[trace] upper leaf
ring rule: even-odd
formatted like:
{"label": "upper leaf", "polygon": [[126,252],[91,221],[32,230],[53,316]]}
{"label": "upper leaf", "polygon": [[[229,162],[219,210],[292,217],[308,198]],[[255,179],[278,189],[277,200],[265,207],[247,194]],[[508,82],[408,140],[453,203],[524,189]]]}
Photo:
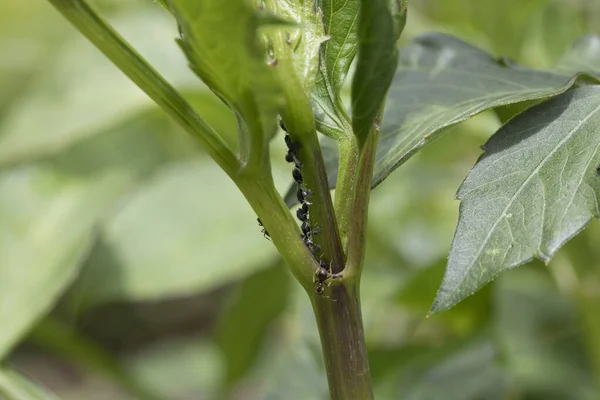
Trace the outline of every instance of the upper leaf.
{"label": "upper leaf", "polygon": [[189,61],[192,69],[209,87],[240,115],[244,123],[242,132],[250,131],[250,142],[258,143],[256,147],[264,147],[266,140],[276,131],[276,117],[280,104],[277,85],[274,77],[265,62],[265,52],[258,39],[259,18],[247,0],[229,1],[225,7],[221,1],[211,0],[194,1],[190,0],[170,0],[171,11],[178,21],[181,35],[179,42]]}
{"label": "upper leaf", "polygon": [[362,0],[359,17],[358,56],[356,70],[353,77],[351,94],[352,100],[352,127],[360,146],[364,144],[374,123],[378,125],[383,103],[397,66],[397,52],[395,43],[397,28],[389,9],[387,0]]}
{"label": "upper leaf", "polygon": [[322,44],[320,55],[320,65],[313,93],[313,107],[317,124],[319,130],[328,135],[333,136],[344,134],[349,118],[341,101],[340,92],[344,84],[348,71],[357,51],[358,35],[358,20],[360,5],[360,0],[321,0],[318,2],[322,11],[326,34],[329,36],[329,40]]}
{"label": "upper leaf", "polygon": [[592,217],[599,217],[600,178],[596,169],[600,160],[600,86],[589,86],[571,90],[528,110],[511,120],[492,137],[484,147],[485,152],[468,176],[456,196],[461,200],[459,223],[453,242],[445,277],[431,310],[435,312],[449,308],[490,281],[502,271],[522,264],[536,257],[547,262],[559,247],[585,227]]}
{"label": "upper leaf", "polygon": [[418,36],[412,44],[400,51],[399,65],[387,98],[377,156],[373,186],[378,184],[415,153],[451,127],[481,112],[498,106],[554,96],[568,89],[574,81],[571,75],[575,72],[581,72],[577,68],[562,74],[544,71],[538,71],[516,65],[499,62],[483,51],[454,37],[435,33]]}
{"label": "upper leaf", "polygon": [[580,38],[571,45],[569,49],[560,59],[556,69],[562,73],[585,72],[594,75],[600,78],[600,36],[594,35],[587,35]]}
{"label": "upper leaf", "polygon": [[307,96],[310,96],[312,90],[316,79],[319,66],[319,53],[321,46],[327,39],[323,22],[323,16],[321,10],[314,7],[313,1],[301,0],[277,0],[277,17],[281,18],[285,20],[295,22],[295,24],[289,24],[285,27],[280,25],[278,29],[286,28],[287,41],[293,49],[292,55],[294,67],[297,76],[303,84]]}

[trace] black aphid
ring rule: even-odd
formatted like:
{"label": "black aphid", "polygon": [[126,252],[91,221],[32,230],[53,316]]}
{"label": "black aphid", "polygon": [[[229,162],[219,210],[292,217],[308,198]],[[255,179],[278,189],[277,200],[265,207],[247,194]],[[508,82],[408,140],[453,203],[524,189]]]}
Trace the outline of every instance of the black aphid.
{"label": "black aphid", "polygon": [[270,236],[268,232],[262,223],[263,222],[259,219],[261,218],[257,218],[257,221],[260,227],[262,227],[261,233],[263,233],[264,237],[269,240],[271,240]]}
{"label": "black aphid", "polygon": [[303,166],[302,162],[300,162],[300,161],[296,155],[296,154],[289,150],[285,157],[286,162],[290,163],[294,163],[297,168],[302,168]]}
{"label": "black aphid", "polygon": [[310,189],[304,190],[300,187],[298,187],[297,194],[297,198],[300,203],[304,205],[305,204],[309,205],[313,203],[311,203],[307,201],[307,197],[309,197],[312,195],[312,191]]}
{"label": "black aphid", "polygon": [[308,211],[306,207],[306,210],[303,204],[303,207],[298,209],[296,213],[298,219],[303,222],[308,222]]}
{"label": "black aphid", "polygon": [[297,168],[294,168],[292,172],[293,179],[299,184],[301,184],[303,183],[303,179],[301,171]]}
{"label": "black aphid", "polygon": [[600,175],[600,163],[596,168],[596,172],[599,177]]}
{"label": "black aphid", "polygon": [[301,229],[303,233],[305,238],[310,236],[312,232],[309,223],[306,221],[304,221],[301,225]]}
{"label": "black aphid", "polygon": [[316,243],[312,240],[312,238],[306,236],[302,236],[302,238],[304,242],[311,252],[315,258],[317,258],[317,254],[321,251],[321,246]]}
{"label": "black aphid", "polygon": [[302,145],[298,142],[294,142],[289,135],[285,135],[284,139],[289,151],[295,154],[297,153],[301,146]]}
{"label": "black aphid", "polygon": [[282,130],[287,133],[288,132],[286,128],[282,119],[279,119],[279,125]]}

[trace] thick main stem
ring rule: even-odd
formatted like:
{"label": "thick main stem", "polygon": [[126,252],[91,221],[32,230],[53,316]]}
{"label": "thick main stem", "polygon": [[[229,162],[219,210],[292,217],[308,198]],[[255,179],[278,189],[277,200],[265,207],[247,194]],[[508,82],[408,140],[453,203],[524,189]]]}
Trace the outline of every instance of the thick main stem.
{"label": "thick main stem", "polygon": [[366,400],[373,399],[372,386],[364,334],[358,289],[358,281],[353,281],[342,284],[335,284],[330,287],[326,295],[311,297],[313,308],[318,325],[329,385],[331,400],[344,400],[355,399]]}

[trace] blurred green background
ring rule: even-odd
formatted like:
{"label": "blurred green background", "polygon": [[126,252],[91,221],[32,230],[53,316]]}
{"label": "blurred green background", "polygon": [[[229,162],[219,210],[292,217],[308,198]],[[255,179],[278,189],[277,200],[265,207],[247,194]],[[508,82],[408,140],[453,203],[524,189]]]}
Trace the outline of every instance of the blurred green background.
{"label": "blurred green background", "polygon": [[[0,360],[0,399],[11,384],[33,394],[32,381],[64,399],[326,399],[327,389],[316,328],[307,298],[282,265],[271,243],[263,238],[252,211],[230,181],[193,142],[49,5],[41,0],[0,1]],[[458,213],[455,191],[481,152],[479,148],[500,125],[494,113],[485,113],[461,125],[405,164],[373,192],[370,212],[367,261],[362,286],[364,320],[376,393],[379,399],[443,400],[532,399],[600,399],[600,367],[600,328],[591,322],[600,311],[600,232],[597,221],[563,249],[547,267],[537,262],[503,274],[493,283],[448,312],[425,318],[443,274]],[[452,33],[494,54],[507,56],[532,67],[549,67],[575,38],[587,33],[600,34],[600,0],[412,0],[403,42],[425,31]],[[169,15],[151,0],[98,0],[92,2],[121,33],[220,130],[235,135],[231,115],[191,73],[174,41],[177,29]],[[274,176],[282,193],[287,187],[291,171],[283,160],[284,146],[281,135],[272,143]]]}

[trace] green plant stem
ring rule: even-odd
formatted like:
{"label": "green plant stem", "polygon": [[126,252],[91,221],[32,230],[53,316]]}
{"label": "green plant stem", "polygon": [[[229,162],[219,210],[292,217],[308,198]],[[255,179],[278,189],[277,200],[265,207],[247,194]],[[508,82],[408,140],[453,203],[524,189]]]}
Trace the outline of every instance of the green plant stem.
{"label": "green plant stem", "polygon": [[335,194],[335,210],[338,220],[338,224],[342,243],[344,251],[347,255],[348,249],[348,236],[349,226],[352,216],[348,211],[352,209],[352,205],[354,201],[354,192],[356,185],[359,156],[358,144],[350,128],[349,135],[338,137],[339,160],[338,175]]}
{"label": "green plant stem", "polygon": [[266,170],[258,175],[242,175],[235,177],[234,181],[260,219],[267,230],[273,242],[284,261],[296,278],[307,291],[312,290],[314,273],[316,266],[311,253],[301,239],[300,231],[295,220],[276,189],[270,172]]}
{"label": "green plant stem", "polygon": [[298,153],[303,164],[302,173],[306,187],[310,189],[312,194],[310,199],[312,203],[310,207],[311,225],[319,227],[321,233],[313,237],[315,242],[320,246],[325,259],[329,262],[334,273],[340,272],[344,269],[345,260],[328,183],[327,175],[319,142],[317,137],[315,120],[309,100],[293,67],[292,50],[285,38],[283,32],[279,32],[273,35],[273,42],[277,64],[275,68],[282,90],[286,104],[282,112],[282,117],[292,140],[302,143]]}
{"label": "green plant stem", "polygon": [[375,157],[379,134],[379,125],[375,123],[360,153],[357,171],[357,177],[353,193],[353,201],[352,206],[349,211],[350,218],[348,234],[348,246],[347,263],[345,275],[359,278],[361,274],[364,261],[366,246],[366,230],[368,218],[368,212],[371,190],[371,186]]}
{"label": "green plant stem", "polygon": [[228,175],[233,176],[239,168],[239,162],[235,155],[220,135],[198,115],[187,101],[155,70],[83,0],[48,0],[52,5],[84,35],[113,63],[123,72],[155,102],[173,118],[190,134],[195,138]]}
{"label": "green plant stem", "polygon": [[312,296],[312,303],[319,330],[331,397],[332,400],[344,400],[355,399],[366,400],[373,399],[372,386],[362,321],[358,288],[358,280],[351,281],[332,285],[323,295]]}

